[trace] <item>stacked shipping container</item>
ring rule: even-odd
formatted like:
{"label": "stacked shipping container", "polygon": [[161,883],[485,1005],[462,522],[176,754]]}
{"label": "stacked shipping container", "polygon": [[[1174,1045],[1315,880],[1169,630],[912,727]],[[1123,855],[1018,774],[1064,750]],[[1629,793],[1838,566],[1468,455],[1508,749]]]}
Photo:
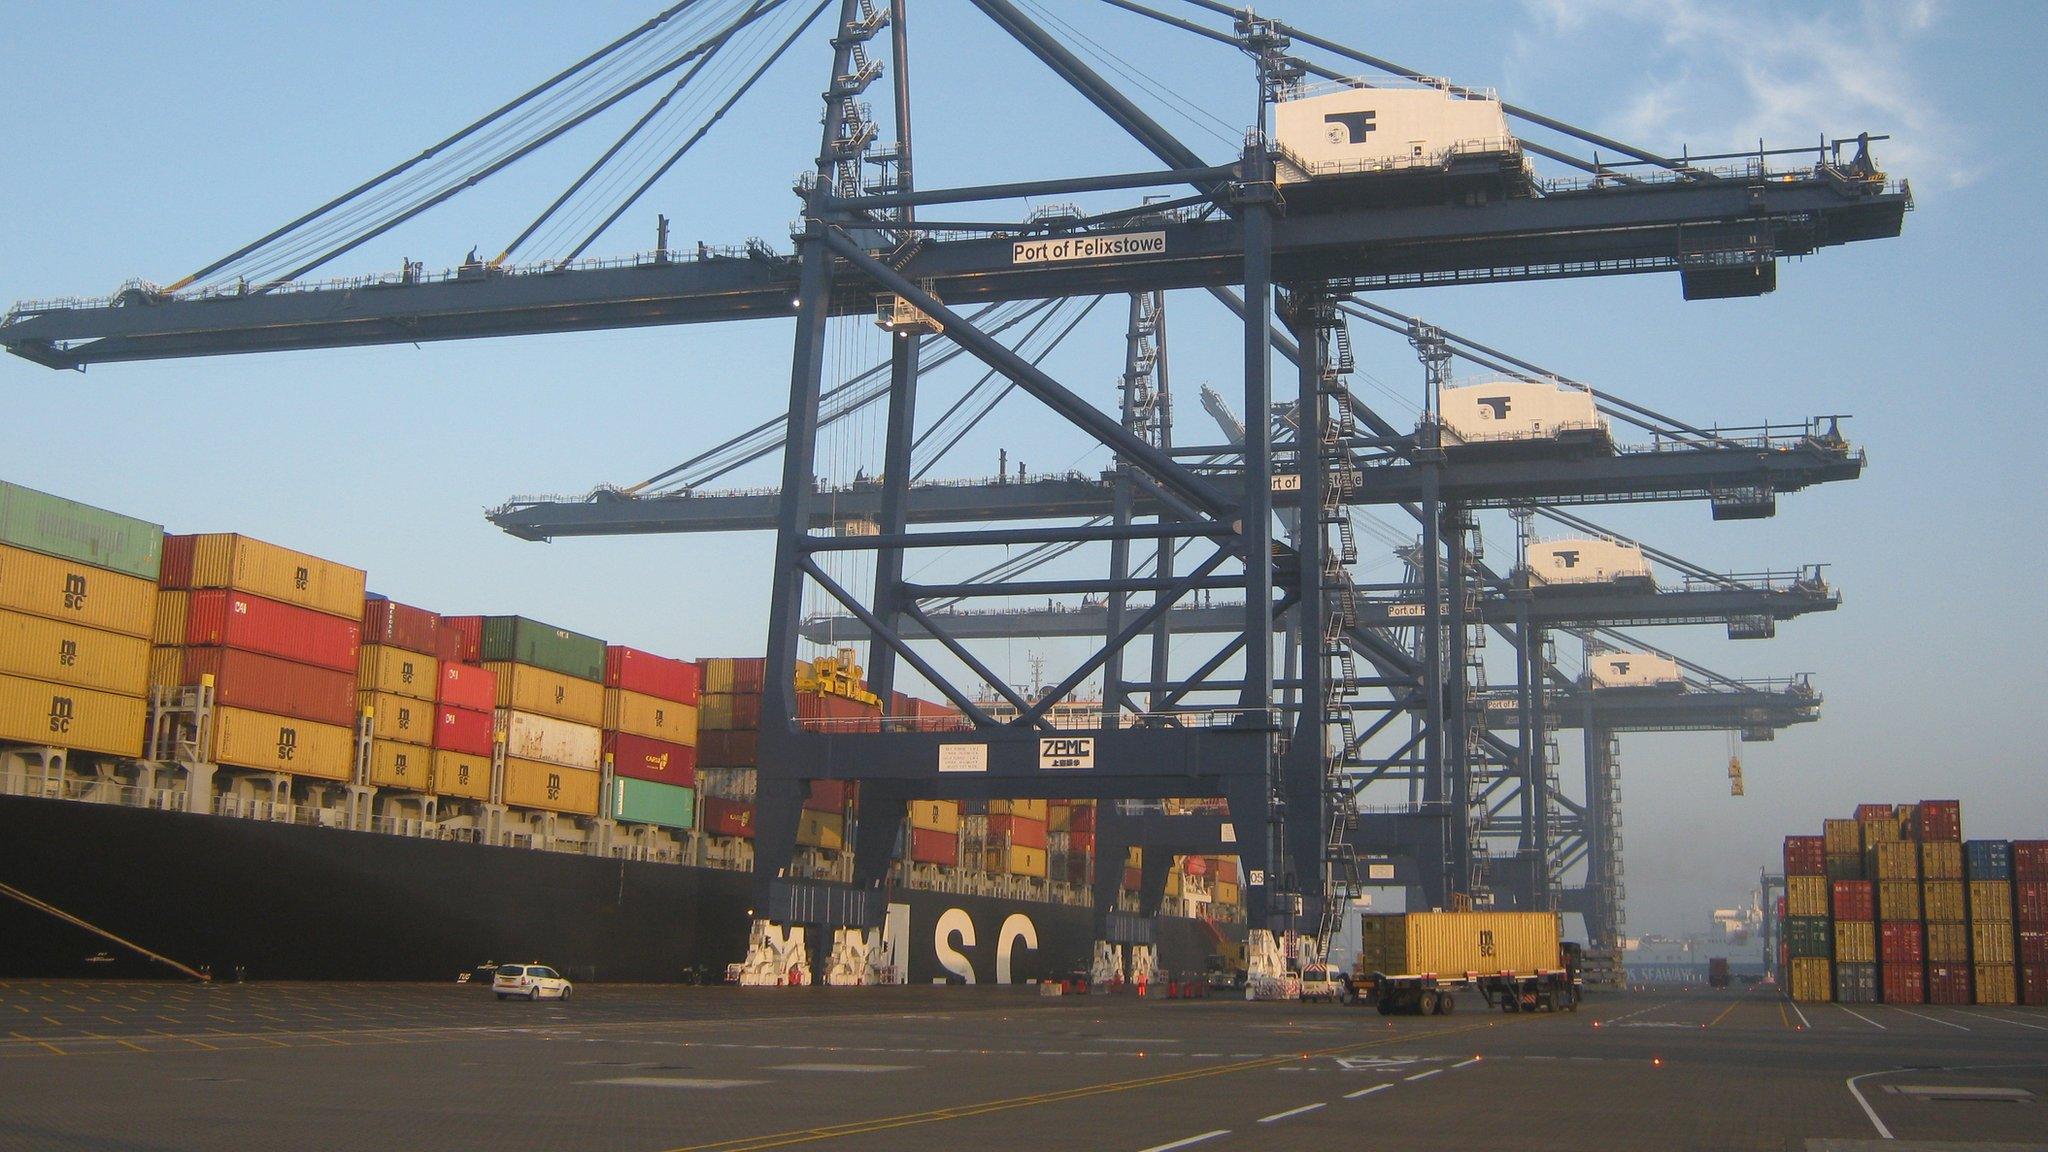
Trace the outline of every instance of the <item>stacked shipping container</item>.
{"label": "stacked shipping container", "polygon": [[477,636],[475,652],[497,679],[495,730],[504,750],[500,788],[501,802],[513,808],[594,817],[600,810],[605,647],[603,641],[517,616],[457,617],[461,634]]}
{"label": "stacked shipping container", "polygon": [[1998,841],[1971,841],[1963,844],[1963,866],[1967,896],[1973,979],[1976,1001],[1981,1004],[2016,1004],[2018,985],[2015,967],[2018,944],[2013,918],[2012,845]]}
{"label": "stacked shipping container", "polygon": [[612,791],[607,811],[616,820],[684,830],[696,827],[696,772],[702,673],[696,664],[659,656],[616,644],[605,649],[603,752],[612,769]]}
{"label": "stacked shipping container", "polygon": [[2016,933],[2017,991],[2020,1003],[2032,1006],[2048,1006],[2048,840],[2014,841],[2010,847],[2014,916]]}
{"label": "stacked shipping container", "polygon": [[0,740],[131,757],[142,753],[162,543],[162,527],[0,481]]}
{"label": "stacked shipping container", "polygon": [[432,613],[378,596],[367,597],[361,623],[363,640],[357,675],[358,701],[368,741],[365,778],[371,785],[415,792],[431,792],[436,780],[433,745],[441,727],[438,695],[441,681],[439,663],[440,618]]}
{"label": "stacked shipping container", "polygon": [[1791,836],[1784,841],[1784,864],[1787,889],[1784,939],[1787,947],[1790,993],[1796,1001],[1827,1001],[1833,996],[1832,942],[1828,908],[1829,884],[1825,864],[1825,845],[1823,836]]}

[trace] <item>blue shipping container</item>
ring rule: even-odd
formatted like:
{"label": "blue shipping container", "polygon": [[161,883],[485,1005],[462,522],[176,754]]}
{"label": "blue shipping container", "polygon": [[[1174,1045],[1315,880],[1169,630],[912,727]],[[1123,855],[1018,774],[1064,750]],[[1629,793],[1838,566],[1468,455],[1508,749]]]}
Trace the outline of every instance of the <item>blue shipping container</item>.
{"label": "blue shipping container", "polygon": [[1965,843],[1964,848],[1966,878],[1973,880],[2009,880],[2012,876],[2012,856],[2010,843],[2006,841],[1986,840],[1973,840]]}

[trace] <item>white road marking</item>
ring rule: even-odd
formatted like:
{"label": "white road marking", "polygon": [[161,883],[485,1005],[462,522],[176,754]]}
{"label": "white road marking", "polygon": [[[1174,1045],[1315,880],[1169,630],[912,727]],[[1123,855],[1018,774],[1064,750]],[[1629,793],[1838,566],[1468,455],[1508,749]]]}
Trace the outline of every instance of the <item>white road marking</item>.
{"label": "white road marking", "polygon": [[1603,1025],[1626,1019],[1668,1006],[1677,1001],[1667,1001],[1661,1003],[1648,1006],[1619,1016],[1611,1017],[1601,1022]]}
{"label": "white road marking", "polygon": [[910,1070],[915,1066],[899,1065],[824,1063],[799,1063],[772,1067],[768,1070],[800,1072],[869,1074],[896,1072]]}
{"label": "white road marking", "polygon": [[1326,1103],[1318,1102],[1263,1117],[1258,1120],[1259,1123],[1272,1123],[1326,1107]]}
{"label": "white road marking", "polygon": [[1404,1081],[1410,1082],[1419,1080],[1433,1076],[1445,1070],[1443,1069],[1432,1069],[1427,1071],[1412,1075],[1404,1078]]}
{"label": "white road marking", "polygon": [[1451,1066],[1453,1070],[1470,1066],[1481,1062],[1482,1058],[1476,1056],[1473,1058]]}
{"label": "white road marking", "polygon": [[1216,1137],[1229,1134],[1230,1130],[1215,1130],[1203,1134],[1168,1143],[1157,1145],[1141,1150],[1141,1152],[1173,1152]]}
{"label": "white road marking", "polygon": [[1981,1013],[1981,1018],[1988,1019],[2037,1030],[2048,1031],[2048,1027],[1989,1013]]}
{"label": "white road marking", "polygon": [[1346,1099],[1355,1099],[1393,1087],[1392,1083],[1382,1083],[1344,1095]]}
{"label": "white road marking", "polygon": [[1845,1084],[1882,1138],[1888,1140],[1896,1138],[1881,1120],[1857,1086],[1857,1081],[1872,1076],[1888,1074],[1892,1069],[1881,1072],[1867,1073],[1847,1078]]}
{"label": "white road marking", "polygon": [[1894,1010],[1904,1014],[1967,1032],[1973,1030],[1963,1025],[1954,1023],[1940,1018],[1910,1011],[1895,1005],[1886,1005]]}
{"label": "white road marking", "polygon": [[1803,1027],[1811,1028],[1810,1022],[1799,1007],[1798,1003],[1788,1000],[1795,1013],[1799,1018]]}
{"label": "white road marking", "polygon": [[594,1084],[639,1087],[651,1087],[685,1089],[725,1089],[763,1084],[767,1081],[698,1078],[639,1077],[624,1077],[584,1082]]}
{"label": "white road marking", "polygon": [[1886,1026],[1843,1005],[1836,1004],[1841,1010],[1872,1026],[1881,1030],[1888,1030]]}

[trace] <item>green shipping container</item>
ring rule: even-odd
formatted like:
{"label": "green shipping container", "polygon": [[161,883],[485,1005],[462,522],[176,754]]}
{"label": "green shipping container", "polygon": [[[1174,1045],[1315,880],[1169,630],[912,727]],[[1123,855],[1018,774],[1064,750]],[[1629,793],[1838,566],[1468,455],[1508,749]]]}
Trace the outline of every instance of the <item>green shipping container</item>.
{"label": "green shipping container", "polygon": [[623,777],[615,777],[612,786],[611,816],[621,822],[648,824],[683,830],[691,829],[695,826],[696,798],[695,789]]}
{"label": "green shipping container", "polygon": [[159,578],[164,527],[2,481],[0,481],[0,543],[154,581]]}
{"label": "green shipping container", "polygon": [[491,616],[484,619],[481,648],[483,662],[510,662],[531,665],[572,677],[601,683],[603,679],[605,646],[604,641],[517,616]]}
{"label": "green shipping container", "polygon": [[1796,958],[1829,958],[1832,954],[1832,924],[1830,918],[1823,916],[1791,916],[1785,920],[1785,939],[1790,956]]}

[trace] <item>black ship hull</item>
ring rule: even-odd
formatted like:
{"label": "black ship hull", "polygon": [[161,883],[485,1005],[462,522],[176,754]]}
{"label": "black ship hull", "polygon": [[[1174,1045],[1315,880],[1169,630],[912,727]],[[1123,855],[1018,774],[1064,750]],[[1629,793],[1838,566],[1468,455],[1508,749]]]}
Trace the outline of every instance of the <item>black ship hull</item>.
{"label": "black ship hull", "polygon": [[[716,981],[745,954],[751,917],[750,878],[746,873],[76,802],[0,796],[0,882],[137,945],[222,978],[330,980],[448,980],[487,961],[537,960],[587,981]],[[900,889],[891,896],[891,931],[911,981],[1025,982],[1087,970],[1092,946],[1091,914],[1086,907]],[[0,977],[150,977],[176,974],[128,949],[13,900],[0,900]],[[1159,920],[1160,964],[1170,972],[1200,972],[1215,935],[1201,921],[1171,917]]]}

